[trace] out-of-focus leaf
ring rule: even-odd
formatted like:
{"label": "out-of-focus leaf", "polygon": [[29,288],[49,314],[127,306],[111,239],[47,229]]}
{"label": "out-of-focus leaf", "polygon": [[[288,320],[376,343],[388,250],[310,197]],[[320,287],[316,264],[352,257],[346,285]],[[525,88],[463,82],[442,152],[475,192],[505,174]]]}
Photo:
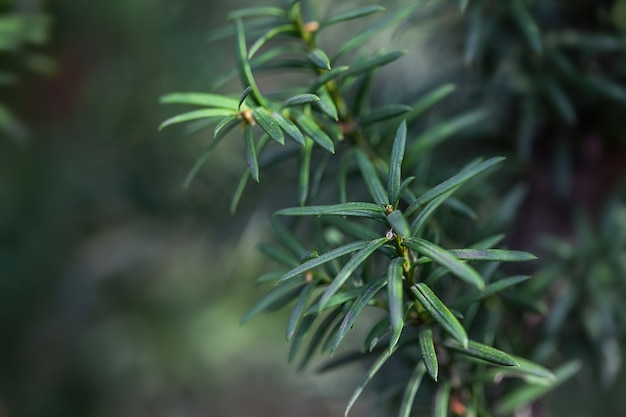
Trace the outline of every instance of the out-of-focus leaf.
{"label": "out-of-focus leaf", "polygon": [[306,93],[304,94],[299,94],[295,96],[289,98],[283,102],[282,106],[285,107],[306,104],[318,101],[321,99],[315,94]]}
{"label": "out-of-focus leaf", "polygon": [[332,296],[338,291],[357,268],[375,251],[389,240],[385,237],[370,241],[365,247],[355,254],[352,257],[339,272],[327,288],[323,294],[319,304],[320,304],[319,308],[324,309],[325,305]]}
{"label": "out-of-focus leaf", "polygon": [[344,415],[347,416],[350,410],[354,404],[361,394],[365,387],[369,382],[376,374],[384,364],[391,356],[392,352],[385,350],[382,354],[374,363],[370,368],[358,386],[355,390],[350,399],[346,408]]}
{"label": "out-of-focus leaf", "polygon": [[276,120],[268,114],[266,108],[258,107],[253,110],[253,118],[259,125],[267,134],[271,138],[280,144],[284,144],[284,136],[282,131]]}
{"label": "out-of-focus leaf", "polygon": [[525,276],[522,275],[518,276],[514,276],[499,280],[486,286],[486,288],[482,291],[474,291],[463,295],[454,302],[453,306],[462,306],[464,307],[470,304],[498,293],[512,286],[530,279],[530,276]]}
{"label": "out-of-focus leaf", "polygon": [[163,104],[185,104],[221,108],[235,110],[239,108],[237,99],[230,97],[216,94],[192,92],[177,92],[175,93],[170,93],[160,97],[159,102]]}
{"label": "out-of-focus leaf", "polygon": [[361,240],[371,240],[375,239],[379,236],[375,231],[368,228],[363,227],[363,225],[345,218],[327,217],[324,221],[340,230],[347,235],[354,238]]}
{"label": "out-of-focus leaf", "polygon": [[314,92],[324,85],[330,81],[335,79],[345,74],[349,70],[349,66],[337,66],[333,68],[320,75],[314,80],[308,90]]}
{"label": "out-of-focus leaf", "polygon": [[364,352],[371,352],[380,342],[388,337],[391,333],[391,328],[389,316],[385,316],[378,322],[373,326],[368,334],[364,340],[363,346],[361,350]]}
{"label": "out-of-focus leaf", "polygon": [[458,186],[449,190],[445,193],[430,201],[413,221],[410,228],[410,236],[417,236],[419,235],[429,219],[437,209],[440,206],[446,202],[450,197],[460,186]]}
{"label": "out-of-focus leaf", "polygon": [[450,398],[451,386],[450,382],[444,382],[438,389],[434,399],[433,417],[448,417],[448,412],[449,402]]}
{"label": "out-of-focus leaf", "polygon": [[387,274],[388,284],[388,292],[389,314],[392,330],[389,347],[390,351],[395,347],[399,340],[404,324],[403,275],[403,265],[406,260],[402,257],[399,257],[392,260],[389,265]]}
{"label": "out-of-focus leaf", "polygon": [[278,282],[286,281],[314,268],[339,257],[365,248],[371,242],[367,241],[361,241],[359,242],[354,242],[337,248],[315,258],[308,260],[298,267],[286,273],[280,278]]}
{"label": "out-of-focus leaf", "polygon": [[459,4],[461,11],[461,12],[465,12],[466,9],[469,3],[469,0],[459,0]]}
{"label": "out-of-focus leaf", "polygon": [[410,417],[412,408],[417,391],[426,372],[426,369],[423,363],[419,362],[412,373],[405,390],[403,396],[400,408],[399,417]]}
{"label": "out-of-focus leaf", "polygon": [[[326,310],[337,306],[343,305],[350,301],[354,300],[361,295],[363,290],[360,286],[336,293],[327,303],[325,307]],[[321,294],[309,308],[305,314],[316,314],[320,311],[320,307],[319,302],[321,298]]]}
{"label": "out-of-focus leaf", "polygon": [[378,109],[373,110],[372,112],[368,114],[363,116],[359,119],[359,123],[363,126],[369,126],[373,124],[388,120],[404,115],[411,110],[411,106],[391,104]]}
{"label": "out-of-focus leaf", "polygon": [[406,121],[403,121],[397,131],[395,136],[389,165],[388,184],[388,193],[389,203],[396,206],[400,198],[402,161],[403,161],[405,147],[407,134],[407,128]]}
{"label": "out-of-focus leaf", "polygon": [[445,84],[428,91],[424,96],[419,98],[416,103],[411,106],[411,110],[405,115],[406,121],[409,122],[415,119],[441,101],[456,90],[456,86],[452,84]]}
{"label": "out-of-focus leaf", "polygon": [[446,250],[426,240],[419,238],[408,238],[403,241],[403,245],[415,250],[421,254],[431,258],[435,262],[447,269],[459,278],[483,291],[485,286],[481,276],[470,266],[454,257]]}
{"label": "out-of-focus leaf", "polygon": [[576,122],[577,117],[576,112],[572,103],[563,88],[552,78],[545,78],[543,84],[550,99],[561,117],[567,124],[572,125]]}
{"label": "out-of-focus leaf", "polygon": [[510,415],[518,409],[531,403],[540,398],[570,378],[578,372],[583,365],[577,361],[565,363],[554,372],[555,379],[555,383],[550,386],[529,384],[524,385],[517,389],[507,394],[498,401],[495,406],[495,416],[505,416]]}
{"label": "out-of-focus leaf", "polygon": [[325,20],[320,23],[320,27],[325,27],[342,22],[359,18],[367,16],[372,14],[378,12],[385,10],[383,6],[375,5],[367,6],[361,7],[344,12],[340,13]]}
{"label": "out-of-focus leaf", "polygon": [[356,159],[363,178],[372,197],[377,204],[382,204],[386,205],[390,203],[388,201],[388,196],[382,184],[374,167],[365,153],[360,150],[356,150]]}
{"label": "out-of-focus leaf", "polygon": [[159,125],[159,131],[170,125],[176,124],[193,120],[208,118],[214,118],[232,116],[236,115],[236,111],[224,109],[216,109],[211,108],[207,109],[201,109],[188,112],[177,115],[167,119]]}
{"label": "out-of-focus leaf", "polygon": [[255,181],[259,182],[259,168],[258,163],[257,152],[254,141],[253,129],[250,124],[246,124],[244,130],[245,143],[246,157],[249,170],[252,177]]}
{"label": "out-of-focus leaf", "polygon": [[330,70],[331,66],[330,59],[322,49],[316,48],[308,54],[308,59],[317,67],[324,70]]}
{"label": "out-of-focus leaf", "polygon": [[491,248],[501,242],[505,238],[505,234],[498,234],[496,235],[490,236],[472,244],[468,247],[471,249],[479,249],[479,250]]}
{"label": "out-of-focus leaf", "polygon": [[335,151],[333,142],[327,134],[312,120],[307,116],[303,114],[298,114],[296,117],[296,123],[303,132],[314,140],[318,145],[332,153],[336,152]]}
{"label": "out-of-focus leaf", "polygon": [[307,315],[301,320],[293,337],[292,336],[291,345],[288,354],[288,363],[291,363],[295,358],[299,349],[303,342],[308,332],[316,319],[316,315]]}
{"label": "out-of-focus leaf", "polygon": [[417,7],[421,7],[422,3],[419,3],[414,5],[401,9],[380,20],[370,27],[356,36],[349,39],[338,51],[335,56],[335,60],[344,55],[348,52],[358,47],[375,35],[386,28],[396,23],[410,15]]}
{"label": "out-of-focus leaf", "polygon": [[344,317],[337,332],[334,337],[330,347],[331,354],[335,351],[350,329],[352,328],[358,317],[369,302],[387,283],[387,278],[383,278],[361,289],[361,293],[357,299],[354,302]]}
{"label": "out-of-focus leaf", "polygon": [[280,284],[267,293],[258,303],[247,312],[241,320],[241,323],[245,323],[269,307],[275,302],[296,288],[306,283],[304,279],[294,280]]}
{"label": "out-of-focus leaf", "polygon": [[438,360],[436,354],[432,332],[430,328],[426,327],[419,330],[419,341],[422,359],[427,371],[433,380],[437,382],[438,376]]}
{"label": "out-of-focus leaf", "polygon": [[513,16],[523,33],[529,45],[536,54],[541,54],[543,49],[541,35],[540,31],[528,10],[523,0],[512,0],[512,8]]}
{"label": "out-of-focus leaf", "polygon": [[290,268],[294,268],[300,264],[299,260],[291,254],[287,252],[283,249],[273,244],[262,243],[258,245],[259,250],[271,259],[272,259],[281,264]]}
{"label": "out-of-focus leaf", "polygon": [[267,41],[281,34],[296,34],[297,30],[296,26],[292,24],[288,24],[275,27],[273,27],[256,40],[251,46],[248,52],[247,57],[250,61],[258,51],[261,47],[267,43]]}
{"label": "out-of-focus leaf", "polygon": [[388,53],[382,54],[366,60],[358,61],[351,66],[344,74],[345,77],[356,76],[368,72],[386,65],[398,59],[407,53],[404,51],[394,51]]}
{"label": "out-of-focus leaf", "polygon": [[233,20],[252,17],[262,17],[264,16],[281,17],[287,18],[287,13],[284,9],[276,7],[250,7],[248,8],[240,9],[229,13],[227,16],[229,20]]}
{"label": "out-of-focus leaf", "polygon": [[286,337],[287,341],[291,341],[296,331],[296,329],[301,322],[303,316],[305,311],[306,306],[313,292],[316,288],[319,282],[315,281],[312,281],[305,286],[302,290],[291,313],[286,330]]}
{"label": "out-of-focus leaf", "polygon": [[465,347],[453,340],[443,341],[445,346],[464,354],[498,365],[507,366],[519,367],[519,363],[510,355],[490,346],[473,341],[469,341],[468,346]]}
{"label": "out-of-focus leaf", "polygon": [[502,162],[506,158],[500,157],[493,157],[475,166],[473,166],[463,170],[459,173],[445,181],[439,184],[417,198],[405,211],[405,215],[409,217],[419,208],[435,198],[460,185],[498,163]]}
{"label": "out-of-focus leaf", "polygon": [[422,153],[432,148],[445,140],[478,124],[486,119],[487,115],[482,109],[464,114],[443,122],[432,127],[415,139],[407,150],[406,159],[414,163]]}
{"label": "out-of-focus leaf", "polygon": [[419,283],[411,287],[412,292],[420,303],[436,322],[440,324],[452,337],[464,346],[468,346],[468,337],[466,331],[449,309],[446,306],[425,283]]}
{"label": "out-of-focus leaf", "polygon": [[411,231],[407,221],[405,217],[400,210],[395,210],[387,215],[387,220],[390,225],[393,229],[395,233],[403,237],[407,237],[411,236]]}
{"label": "out-of-focus leaf", "polygon": [[294,235],[291,230],[290,230],[279,221],[275,219],[271,219],[270,222],[271,227],[275,235],[285,247],[293,253],[297,257],[298,257],[301,261],[307,252],[307,251],[302,245],[299,240]]}
{"label": "out-of-focus leaf", "polygon": [[333,327],[333,324],[341,314],[343,311],[343,307],[338,307],[328,314],[319,324],[311,339],[298,367],[300,371],[306,367],[312,358],[315,352],[319,348],[324,338]]}
{"label": "out-of-focus leaf", "polygon": [[545,386],[551,386],[556,380],[555,375],[550,371],[544,367],[523,358],[511,355],[518,363],[520,367],[510,367],[494,369],[492,373],[494,379],[505,376],[513,376],[525,379],[528,383],[544,385]]}
{"label": "out-of-focus leaf", "polygon": [[306,203],[309,193],[310,165],[313,146],[313,142],[310,138],[306,138],[306,142],[304,147],[301,150],[300,156],[299,173],[298,201],[302,206]]}

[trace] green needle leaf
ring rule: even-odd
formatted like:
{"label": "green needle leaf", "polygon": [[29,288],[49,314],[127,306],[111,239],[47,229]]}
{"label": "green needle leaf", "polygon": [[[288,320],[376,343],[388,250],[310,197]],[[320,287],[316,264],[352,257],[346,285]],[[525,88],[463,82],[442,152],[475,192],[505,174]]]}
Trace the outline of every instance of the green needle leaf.
{"label": "green needle leaf", "polygon": [[300,323],[304,314],[306,306],[311,296],[318,285],[318,281],[312,281],[303,288],[298,298],[290,316],[287,327],[286,332],[286,337],[287,341],[291,341],[294,335],[295,335],[296,329]]}
{"label": "green needle leaf", "polygon": [[253,118],[259,125],[267,134],[271,138],[280,144],[284,144],[284,136],[282,131],[277,121],[272,117],[270,115],[264,107],[258,107],[253,110]]}
{"label": "green needle leaf", "polygon": [[237,57],[240,75],[243,85],[251,87],[251,95],[257,105],[267,107],[267,104],[264,98],[260,94],[255,80],[253,76],[248,56],[244,29],[242,21],[236,18],[235,22],[237,49]]}
{"label": "green needle leaf", "polygon": [[423,363],[420,362],[415,368],[410,378],[404,393],[400,409],[399,417],[410,417],[411,412],[414,401],[417,391],[426,372],[426,369]]}
{"label": "green needle leaf", "polygon": [[465,330],[454,315],[450,311],[446,306],[432,291],[425,283],[419,283],[411,287],[412,292],[423,307],[433,318],[438,323],[456,340],[464,346],[468,346],[468,338]]}
{"label": "green needle leaf", "polygon": [[225,109],[211,109],[201,109],[188,112],[177,115],[170,118],[161,123],[158,130],[161,130],[170,125],[176,124],[193,120],[209,118],[221,118],[236,115],[236,111]]}
{"label": "green needle leaf", "polygon": [[381,6],[377,5],[367,6],[361,7],[338,14],[327,19],[320,23],[320,27],[325,27],[342,22],[359,18],[367,16],[372,14],[378,12],[385,10],[385,8]]}
{"label": "green needle leaf", "polygon": [[390,339],[389,351],[391,352],[398,342],[400,338],[402,330],[404,326],[404,312],[403,289],[403,265],[406,260],[402,257],[399,257],[392,260],[389,265],[387,274],[388,284],[387,288],[388,290],[389,315],[392,329],[392,336]]}
{"label": "green needle leaf", "polygon": [[245,143],[246,157],[249,170],[252,177],[255,181],[259,182],[259,168],[258,164],[257,153],[254,141],[253,128],[250,124],[246,124],[244,129]]}
{"label": "green needle leaf", "polygon": [[319,304],[320,311],[324,309],[326,304],[329,300],[343,285],[357,268],[374,252],[382,246],[389,240],[385,237],[371,241],[366,246],[354,255],[352,257],[344,266],[326,289],[321,298]]}
{"label": "green needle leaf", "polygon": [[299,94],[295,96],[289,98],[283,102],[282,106],[285,107],[306,104],[318,101],[321,99],[315,94],[311,94],[307,93],[308,94]]}
{"label": "green needle leaf", "polygon": [[362,177],[366,184],[371,196],[376,204],[381,204],[385,205],[389,204],[388,199],[388,194],[383,187],[381,182],[375,169],[368,157],[360,148],[356,153],[356,160],[362,174]]}
{"label": "green needle leaf", "polygon": [[401,171],[407,135],[407,128],[406,121],[403,121],[397,130],[394,141],[389,165],[388,186],[388,192],[389,203],[395,206],[397,206],[400,197],[401,183]]}
{"label": "green needle leaf", "polygon": [[273,112],[272,116],[278,124],[283,131],[293,140],[300,145],[304,145],[305,143],[304,135],[302,133],[292,121],[277,112]]}
{"label": "green needle leaf", "polygon": [[403,237],[407,237],[411,236],[411,230],[406,219],[400,210],[395,210],[388,215],[387,216],[387,220],[389,224],[393,229],[395,233]]}
{"label": "green needle leaf", "polygon": [[311,119],[307,116],[303,114],[298,114],[296,117],[296,123],[303,132],[314,140],[318,145],[332,153],[334,153],[334,146],[333,142],[327,134]]}
{"label": "green needle leaf", "polygon": [[338,114],[338,110],[332,97],[327,93],[326,89],[320,89],[319,91],[320,97],[320,101],[316,102],[317,107],[323,112],[332,118],[333,120],[338,121],[339,117]]}
{"label": "green needle leaf", "polygon": [[189,92],[175,92],[160,97],[159,102],[163,104],[186,104],[229,109],[234,110],[238,110],[238,103],[237,99],[221,95],[205,93]]}
{"label": "green needle leaf", "polygon": [[369,245],[371,241],[360,241],[358,242],[354,242],[337,248],[315,258],[308,260],[298,267],[286,273],[279,278],[278,283],[291,279],[316,267],[324,264],[332,260],[342,256],[362,249]]}
{"label": "green needle leaf", "polygon": [[253,57],[259,50],[269,40],[279,35],[284,33],[293,34],[297,34],[297,29],[295,25],[291,24],[289,24],[276,27],[272,28],[256,40],[251,46],[248,52],[247,56],[248,60],[252,59]]}
{"label": "green needle leaf", "polygon": [[438,377],[438,362],[434,345],[434,342],[432,334],[432,330],[429,328],[422,328],[419,333],[419,341],[421,352],[422,359],[425,366],[429,374],[434,381],[437,381]]}
{"label": "green needle leaf", "polygon": [[444,342],[444,346],[464,354],[470,356],[498,365],[519,367],[519,363],[510,355],[490,346],[473,341],[469,341],[467,348],[457,342],[452,340],[448,340]]}
{"label": "green needle leaf", "polygon": [[439,264],[461,279],[483,291],[485,286],[481,276],[471,267],[456,258],[444,249],[426,240],[419,238],[408,238],[403,241],[403,245],[415,250],[421,254],[431,258],[435,262]]}
{"label": "green needle leaf", "polygon": [[448,252],[459,259],[466,260],[487,261],[510,262],[519,262],[535,260],[537,257],[527,252],[510,250],[496,249],[453,249]]}
{"label": "green needle leaf", "polygon": [[282,209],[274,213],[276,215],[301,216],[312,216],[335,215],[346,216],[365,217],[379,219],[382,217],[383,208],[375,204],[364,202],[350,202],[333,205],[323,206],[313,206],[297,207]]}
{"label": "green needle leaf", "polygon": [[330,59],[322,49],[316,48],[308,54],[308,59],[316,66],[321,69],[326,70],[330,70],[331,66]]}

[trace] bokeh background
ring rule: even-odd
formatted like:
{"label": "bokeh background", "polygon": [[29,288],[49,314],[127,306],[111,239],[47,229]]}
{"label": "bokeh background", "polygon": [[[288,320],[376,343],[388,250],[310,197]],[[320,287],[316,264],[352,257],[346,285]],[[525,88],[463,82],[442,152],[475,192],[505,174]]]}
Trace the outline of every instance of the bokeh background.
{"label": "bokeh background", "polygon": [[[267,216],[291,191],[288,181],[275,176],[260,187],[250,187],[236,217],[229,214],[229,203],[244,163],[237,143],[225,143],[187,190],[180,185],[209,136],[187,135],[180,129],[157,131],[158,124],[173,111],[158,104],[158,96],[173,91],[205,91],[213,78],[232,67],[232,41],[206,43],[208,30],[223,25],[228,10],[267,2],[238,0],[209,2],[200,0],[42,1],[14,1],[24,8],[40,7],[52,18],[48,43],[35,47],[55,63],[46,74],[22,71],[19,85],[3,90],[4,100],[28,129],[28,141],[0,137],[0,416],[190,416],[340,416],[359,369],[349,369],[333,375],[298,374],[286,361],[288,347],[284,339],[285,313],[260,317],[242,327],[238,320],[261,294],[253,279],[268,266],[254,246],[268,237]],[[412,48],[404,63],[394,68],[393,83],[380,83],[376,94],[380,101],[405,92],[404,84],[418,92],[448,75],[445,64],[458,49],[443,39],[433,45],[428,27],[404,42]],[[324,11],[330,2],[322,1],[317,4]],[[619,396],[619,389],[606,395]]]}

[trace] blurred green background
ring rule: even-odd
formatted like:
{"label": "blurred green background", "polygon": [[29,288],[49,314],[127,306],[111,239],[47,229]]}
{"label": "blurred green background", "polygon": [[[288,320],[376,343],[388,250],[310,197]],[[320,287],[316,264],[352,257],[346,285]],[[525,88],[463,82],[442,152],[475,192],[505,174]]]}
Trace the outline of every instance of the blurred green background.
{"label": "blurred green background", "polygon": [[[267,206],[272,200],[272,189],[252,191],[259,197],[244,199],[238,218],[228,215],[230,199],[242,167],[239,155],[225,146],[187,191],[182,188],[182,180],[209,136],[187,136],[179,130],[157,132],[157,126],[172,110],[158,104],[158,96],[175,90],[205,90],[214,75],[232,67],[232,42],[209,44],[203,39],[211,28],[224,25],[227,12],[250,1],[211,2],[199,1],[134,0],[130,1],[55,1],[40,5],[53,18],[49,43],[38,49],[54,60],[57,70],[49,76],[21,71],[20,85],[3,91],[5,101],[29,131],[29,141],[21,144],[3,135],[0,145],[0,416],[230,416],[331,415],[342,406],[346,391],[328,386],[329,380],[301,378],[286,364],[285,315],[263,317],[243,327],[238,320],[261,294],[254,284],[255,274],[264,265],[254,246],[265,237]],[[35,2],[22,1],[18,5],[31,8]]]}
{"label": "blurred green background", "polygon": [[[187,135],[180,128],[156,132],[160,122],[172,114],[172,109],[158,104],[158,96],[173,91],[205,91],[214,76],[232,68],[232,40],[208,44],[204,38],[209,30],[223,25],[227,11],[261,2],[241,0],[225,2],[195,0],[57,1],[40,4],[52,19],[50,42],[38,48],[55,62],[56,70],[49,75],[21,72],[19,86],[2,90],[4,100],[29,130],[29,140],[23,144],[3,136],[0,143],[0,416],[294,416],[340,416],[359,369],[350,369],[328,376],[300,375],[286,363],[288,345],[284,341],[285,313],[259,317],[242,327],[238,320],[261,294],[253,279],[268,266],[254,247],[267,236],[267,215],[292,193],[289,179],[273,178],[259,187],[250,187],[236,217],[228,215],[230,200],[244,163],[238,143],[224,143],[187,190],[180,185],[199,151],[210,140],[206,131]],[[375,100],[386,101],[407,94],[406,84],[417,92],[447,80],[467,80],[455,67],[458,46],[444,36],[431,45],[433,30],[428,26],[400,42],[412,51],[375,86]],[[488,152],[513,153],[512,147],[487,142]],[[466,105],[473,98],[471,90],[447,107]],[[35,8],[39,1],[15,1],[25,8]],[[386,34],[372,49],[392,43]],[[435,120],[445,117],[445,111],[428,116]],[[323,11],[330,1],[318,3]]]}

